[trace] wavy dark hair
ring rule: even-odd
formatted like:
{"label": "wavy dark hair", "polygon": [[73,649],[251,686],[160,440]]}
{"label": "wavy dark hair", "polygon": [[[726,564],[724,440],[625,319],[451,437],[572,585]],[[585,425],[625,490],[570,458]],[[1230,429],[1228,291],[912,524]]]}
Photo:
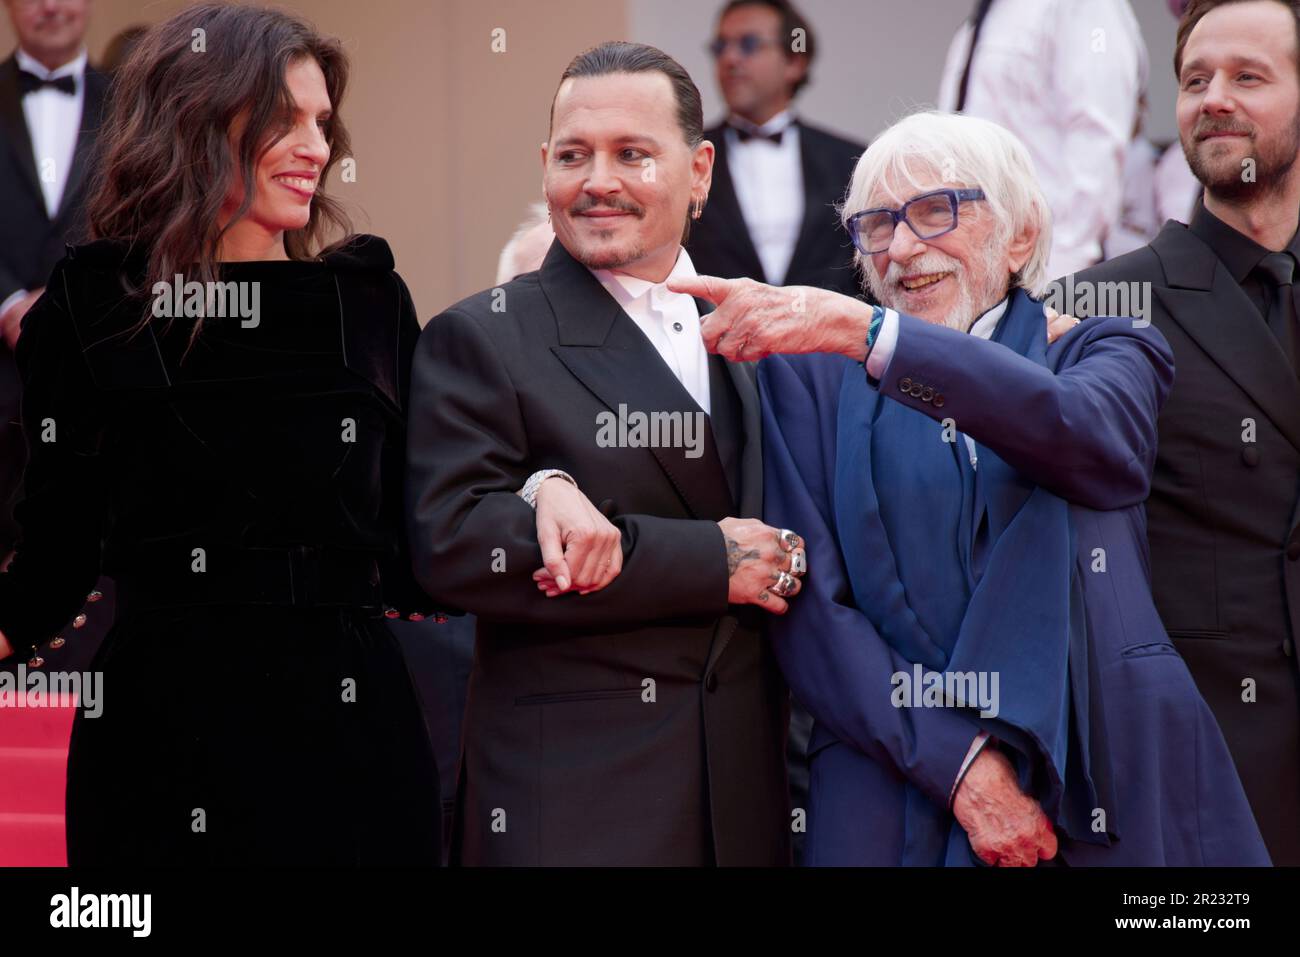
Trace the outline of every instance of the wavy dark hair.
{"label": "wavy dark hair", "polygon": [[[272,9],[206,2],[187,9],[147,31],[114,76],[87,205],[89,238],[118,240],[149,259],[142,292],[179,274],[200,282],[217,281],[219,244],[230,227],[248,213],[256,196],[255,168],[259,159],[288,132],[294,104],[285,80],[286,68],[303,58],[314,58],[324,75],[333,113],[324,131],[331,155],[321,171],[306,227],[284,233],[288,258],[309,261],[327,251],[326,238],[331,232],[351,233],[351,224],[340,202],[326,195],[323,186],[332,167],[350,152],[350,140],[338,112],[347,85],[349,62],[338,41],[322,36],[303,20]],[[219,213],[234,182],[246,183],[241,204],[223,228]],[[229,133],[240,117],[247,122],[233,152]],[[191,332],[192,347],[202,323],[198,321]],[[147,312],[135,331],[149,324]]]}

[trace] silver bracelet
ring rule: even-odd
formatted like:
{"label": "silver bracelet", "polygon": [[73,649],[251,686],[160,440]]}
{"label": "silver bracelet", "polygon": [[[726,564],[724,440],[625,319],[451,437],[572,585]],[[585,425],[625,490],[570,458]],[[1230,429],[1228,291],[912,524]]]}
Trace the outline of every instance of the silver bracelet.
{"label": "silver bracelet", "polygon": [[543,482],[548,479],[554,477],[562,478],[577,488],[577,483],[570,474],[558,469],[544,469],[536,472],[529,476],[522,488],[516,492],[530,507],[536,508],[536,497]]}

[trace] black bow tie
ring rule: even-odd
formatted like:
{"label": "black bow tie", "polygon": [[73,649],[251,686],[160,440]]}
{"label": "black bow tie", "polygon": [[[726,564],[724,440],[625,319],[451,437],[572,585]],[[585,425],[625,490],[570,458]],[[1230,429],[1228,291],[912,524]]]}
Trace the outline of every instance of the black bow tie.
{"label": "black bow tie", "polygon": [[18,81],[20,97],[37,91],[44,87],[50,87],[68,95],[75,95],[76,89],[76,82],[74,76],[70,75],[52,79],[44,79],[24,70],[19,70]]}
{"label": "black bow tie", "polygon": [[765,133],[758,131],[746,129],[739,127],[732,127],[736,130],[740,143],[746,143],[753,139],[765,140],[777,145],[781,144],[785,128],[771,133]]}

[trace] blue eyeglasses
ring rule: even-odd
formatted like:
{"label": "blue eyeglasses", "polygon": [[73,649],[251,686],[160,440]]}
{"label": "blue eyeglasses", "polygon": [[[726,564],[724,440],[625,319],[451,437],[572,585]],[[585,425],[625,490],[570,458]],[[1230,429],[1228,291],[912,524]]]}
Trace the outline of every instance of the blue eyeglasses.
{"label": "blue eyeglasses", "polygon": [[747,33],[735,39],[716,38],[709,44],[708,50],[716,58],[720,58],[729,46],[734,44],[742,56],[747,57],[770,45],[776,45],[775,40],[753,33]]}
{"label": "blue eyeglasses", "polygon": [[934,239],[957,228],[959,203],[966,201],[986,199],[983,190],[978,188],[959,189],[945,188],[918,195],[897,209],[882,207],[863,210],[850,217],[846,225],[856,248],[865,255],[874,255],[889,249],[898,222],[904,221],[918,238],[924,240]]}

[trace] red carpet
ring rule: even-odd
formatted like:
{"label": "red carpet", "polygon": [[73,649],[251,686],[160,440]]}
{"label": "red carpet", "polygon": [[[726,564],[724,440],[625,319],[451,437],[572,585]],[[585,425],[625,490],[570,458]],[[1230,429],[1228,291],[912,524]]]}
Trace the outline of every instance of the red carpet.
{"label": "red carpet", "polygon": [[9,707],[0,708],[0,866],[66,866],[64,804],[67,750],[75,708],[75,698],[63,696],[58,707],[19,708]]}

